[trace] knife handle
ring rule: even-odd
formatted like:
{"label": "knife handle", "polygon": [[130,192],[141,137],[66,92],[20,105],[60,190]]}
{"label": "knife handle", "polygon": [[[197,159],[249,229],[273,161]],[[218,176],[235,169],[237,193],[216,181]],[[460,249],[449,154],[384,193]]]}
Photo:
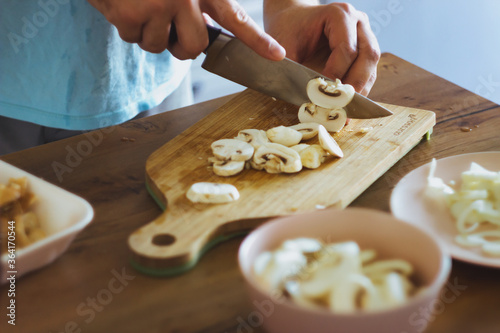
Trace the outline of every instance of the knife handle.
{"label": "knife handle", "polygon": [[[221,29],[212,26],[207,24],[206,27],[207,27],[209,42],[207,48],[214,42],[221,33]],[[169,37],[169,45],[176,43],[178,40],[178,38],[175,24],[172,21],[171,25]],[[206,49],[202,52],[206,53]]]}

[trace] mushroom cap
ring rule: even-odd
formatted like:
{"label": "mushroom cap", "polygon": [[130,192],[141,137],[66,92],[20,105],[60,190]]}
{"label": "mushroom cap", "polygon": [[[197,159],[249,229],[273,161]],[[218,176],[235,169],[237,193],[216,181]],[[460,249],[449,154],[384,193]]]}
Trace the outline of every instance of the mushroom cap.
{"label": "mushroom cap", "polygon": [[346,84],[342,84],[340,80],[332,81],[324,79],[320,77],[309,81],[306,88],[307,94],[312,103],[322,107],[331,109],[336,108],[343,107],[350,103],[350,102],[354,96],[355,92],[354,88],[350,85]]}
{"label": "mushroom cap", "polygon": [[216,141],[212,143],[211,147],[214,155],[217,159],[222,160],[244,161],[249,160],[252,156],[254,152],[254,147],[251,145],[243,141],[234,139],[222,139]]}

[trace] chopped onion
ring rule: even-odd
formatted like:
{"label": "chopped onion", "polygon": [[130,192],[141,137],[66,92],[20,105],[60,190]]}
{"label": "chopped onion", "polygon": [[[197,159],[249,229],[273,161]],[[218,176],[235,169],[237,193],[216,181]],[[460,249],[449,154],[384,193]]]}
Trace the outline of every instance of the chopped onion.
{"label": "chopped onion", "polygon": [[277,250],[264,252],[257,257],[254,263],[254,273],[263,287],[271,291],[278,290],[299,305],[310,308],[326,307],[337,313],[350,313],[361,310],[377,310],[384,309],[402,304],[415,292],[416,286],[410,281],[410,276],[413,272],[413,266],[408,262],[400,259],[382,260],[376,260],[377,252],[371,249],[361,250],[356,242],[350,241],[337,243],[325,244],[318,240],[310,238],[297,238],[285,241]]}
{"label": "chopped onion", "polygon": [[[436,164],[435,158],[431,163],[425,193],[426,197],[433,200],[438,200],[445,203],[451,214],[455,218],[457,230],[459,234],[454,240],[463,247],[481,247],[484,254],[495,256],[500,256],[500,172],[491,171],[474,162],[471,163],[469,170],[462,172],[461,177],[461,185],[457,186],[456,182],[451,183],[453,187],[446,185],[442,179],[435,176]],[[493,230],[478,232],[480,227],[487,228]]]}

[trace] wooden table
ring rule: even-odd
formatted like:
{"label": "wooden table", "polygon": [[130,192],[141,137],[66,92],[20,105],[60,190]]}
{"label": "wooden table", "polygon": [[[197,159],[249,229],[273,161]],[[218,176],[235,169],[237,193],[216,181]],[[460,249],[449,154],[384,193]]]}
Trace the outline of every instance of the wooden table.
{"label": "wooden table", "polygon": [[[159,215],[160,210],[146,190],[144,183],[145,160],[150,154],[185,129],[229,100],[231,96],[210,101],[99,131],[0,157],[5,161],[43,178],[88,200],[95,209],[95,219],[75,240],[65,254],[52,264],[19,279],[16,292],[17,326],[6,325],[7,290],[4,284],[1,290],[0,332],[264,332],[258,325],[259,314],[254,312],[248,299],[237,265],[236,254],[242,238],[232,239],[211,249],[189,273],[170,278],[157,278],[141,274],[130,267],[127,240],[130,233]],[[384,54],[379,65],[379,77],[370,97],[376,101],[436,111],[437,123],[431,140],[421,143],[362,194],[351,206],[369,207],[389,212],[389,197],[393,186],[409,171],[436,158],[471,152],[500,150],[500,106],[478,96],[390,54]],[[431,313],[424,308],[419,318],[435,315],[426,333],[500,332],[500,270],[476,266],[454,261],[449,283],[439,305]],[[67,160],[71,151],[75,151],[90,141],[92,150],[80,159]],[[71,166],[58,176],[53,168],[56,162]],[[463,132],[461,127],[470,127],[473,131]]]}

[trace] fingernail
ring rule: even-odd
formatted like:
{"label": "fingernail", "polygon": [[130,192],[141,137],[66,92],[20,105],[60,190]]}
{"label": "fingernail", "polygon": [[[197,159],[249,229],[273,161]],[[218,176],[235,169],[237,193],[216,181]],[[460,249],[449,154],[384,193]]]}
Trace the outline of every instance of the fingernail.
{"label": "fingernail", "polygon": [[286,51],[279,43],[274,40],[272,40],[269,48],[271,55],[277,60],[282,60],[286,55]]}

